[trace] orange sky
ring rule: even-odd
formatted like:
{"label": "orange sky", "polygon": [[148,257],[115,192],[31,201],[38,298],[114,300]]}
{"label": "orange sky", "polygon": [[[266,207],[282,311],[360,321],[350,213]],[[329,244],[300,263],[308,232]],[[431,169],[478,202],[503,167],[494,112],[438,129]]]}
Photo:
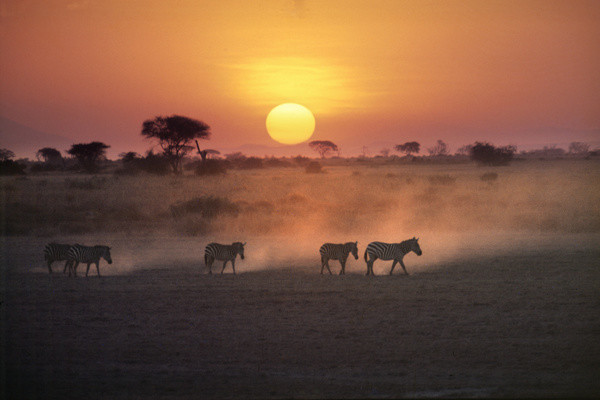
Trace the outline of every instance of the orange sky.
{"label": "orange sky", "polygon": [[276,146],[265,130],[265,118],[272,107],[285,102],[299,102],[313,111],[317,122],[313,139],[332,140],[349,154],[365,145],[375,154],[385,145],[417,140],[426,146],[441,138],[453,149],[476,140],[519,145],[600,140],[600,1],[423,1],[357,1],[221,0],[217,1],[95,0],[3,0],[0,4],[0,116],[41,131],[62,135],[77,141],[101,140],[112,146],[110,157],[127,150],[143,151],[149,147],[140,134],[142,120],[159,115],[181,114],[202,120],[211,126],[213,135],[208,147],[226,149],[245,144]]}

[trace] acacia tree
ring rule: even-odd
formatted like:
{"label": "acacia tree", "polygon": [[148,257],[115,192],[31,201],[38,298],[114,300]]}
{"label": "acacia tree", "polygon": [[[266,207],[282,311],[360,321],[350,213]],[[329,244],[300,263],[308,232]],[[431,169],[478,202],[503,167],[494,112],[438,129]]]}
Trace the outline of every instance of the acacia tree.
{"label": "acacia tree", "polygon": [[100,142],[92,142],[88,143],[73,144],[67,153],[75,157],[78,162],[83,169],[88,172],[94,172],[98,170],[98,161],[105,158],[106,151],[110,146]]}
{"label": "acacia tree", "polygon": [[396,151],[405,153],[408,157],[409,156],[414,153],[414,154],[418,154],[420,150],[420,145],[418,142],[412,141],[414,142],[405,142],[407,143],[397,145],[394,147]]}
{"label": "acacia tree", "polygon": [[309,147],[320,155],[321,158],[325,158],[329,153],[334,152],[338,152],[339,150],[338,146],[332,142],[327,140],[325,141],[318,141],[317,140],[309,142]]}
{"label": "acacia tree", "polygon": [[177,115],[173,115],[168,117],[159,116],[145,121],[143,123],[141,134],[149,139],[157,139],[165,157],[175,174],[181,173],[181,160],[194,148],[189,144],[196,139],[208,139],[210,135],[210,126],[201,121],[186,117]]}

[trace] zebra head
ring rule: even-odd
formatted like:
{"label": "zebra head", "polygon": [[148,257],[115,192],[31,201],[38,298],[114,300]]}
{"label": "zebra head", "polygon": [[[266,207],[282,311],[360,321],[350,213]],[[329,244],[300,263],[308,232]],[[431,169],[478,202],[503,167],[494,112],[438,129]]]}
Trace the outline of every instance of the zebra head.
{"label": "zebra head", "polygon": [[413,237],[410,241],[409,239],[410,245],[410,250],[411,250],[420,257],[422,255],[422,251],[418,243],[418,238]]}
{"label": "zebra head", "polygon": [[97,248],[101,248],[102,250],[101,257],[105,259],[108,263],[108,264],[112,264],[112,260],[110,252],[110,247],[106,246],[96,246]]}
{"label": "zebra head", "polygon": [[359,242],[350,242],[350,250],[352,254],[355,258],[357,261],[358,259],[358,250],[357,243]]}
{"label": "zebra head", "polygon": [[232,245],[232,246],[238,255],[239,254],[242,260],[244,259],[244,247],[246,243],[236,242],[235,241]]}

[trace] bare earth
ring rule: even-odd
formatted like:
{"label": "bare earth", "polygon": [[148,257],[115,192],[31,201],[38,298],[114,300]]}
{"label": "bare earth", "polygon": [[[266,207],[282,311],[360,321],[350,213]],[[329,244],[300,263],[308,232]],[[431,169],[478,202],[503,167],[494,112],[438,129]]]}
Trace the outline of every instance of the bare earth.
{"label": "bare earth", "polygon": [[[465,244],[461,257],[445,260],[427,261],[435,244],[423,245],[424,257],[406,256],[409,275],[388,276],[389,263],[376,264],[376,277],[366,277],[363,259],[348,261],[348,276],[320,276],[317,256],[253,268],[252,251],[248,250],[246,260],[238,262],[238,275],[202,275],[200,244],[191,255],[182,250],[169,261],[135,260],[130,255],[145,243],[143,237],[122,241],[113,254],[114,265],[101,264],[101,279],[91,270],[91,277],[66,278],[57,264],[52,278],[44,269],[40,252],[46,238],[12,237],[2,239],[2,359],[4,398],[272,398],[503,397],[598,396],[600,390],[600,237],[596,234],[572,234],[563,242],[564,235],[550,234],[536,238],[536,245],[518,246],[527,235],[506,247],[489,248],[483,241]],[[184,250],[192,239],[176,239]]]}

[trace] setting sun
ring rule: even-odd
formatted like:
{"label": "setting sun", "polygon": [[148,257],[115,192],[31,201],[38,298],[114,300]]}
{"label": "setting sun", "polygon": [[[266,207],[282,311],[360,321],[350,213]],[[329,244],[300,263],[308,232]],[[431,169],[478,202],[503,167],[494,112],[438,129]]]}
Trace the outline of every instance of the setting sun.
{"label": "setting sun", "polygon": [[306,141],[312,136],[315,126],[315,118],[309,109],[301,105],[293,103],[284,103],[272,109],[268,115],[266,121],[266,127],[271,138],[278,142],[285,144],[297,144]]}

